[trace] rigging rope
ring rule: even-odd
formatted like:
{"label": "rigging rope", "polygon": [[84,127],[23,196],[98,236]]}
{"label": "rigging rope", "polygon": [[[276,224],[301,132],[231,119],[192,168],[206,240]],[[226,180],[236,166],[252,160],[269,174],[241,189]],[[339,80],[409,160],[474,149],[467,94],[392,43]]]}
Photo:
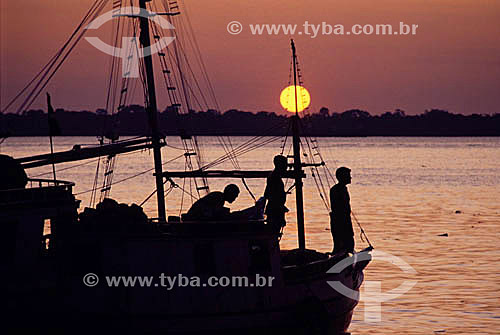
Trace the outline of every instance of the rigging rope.
{"label": "rigging rope", "polygon": [[[260,136],[255,136],[241,144],[234,149],[228,154],[223,155],[218,158],[200,169],[205,170],[220,164],[228,160],[230,155],[239,156],[273,142],[277,140],[282,138],[282,136],[274,136],[267,138]],[[282,127],[282,123],[278,123],[263,132],[265,133],[263,134],[270,133],[273,131]]]}
{"label": "rigging rope", "polygon": [[[240,146],[233,150],[231,154],[236,156],[240,156],[261,147],[281,139],[283,136],[275,136],[273,137],[265,138],[259,143],[255,143],[244,147]],[[223,155],[217,159],[201,168],[203,170],[209,169],[226,161],[229,160],[229,155]]]}
{"label": "rigging rope", "polygon": [[[125,178],[115,182],[112,184],[115,185],[123,182],[137,177],[145,174],[154,170],[154,166],[153,168],[146,170],[131,176]],[[184,156],[184,154],[183,154],[163,163],[162,165],[165,165],[170,163]],[[91,189],[89,190],[88,190],[76,193],[73,195],[78,195],[91,192],[93,190]]]}
{"label": "rigging rope", "polygon": [[[308,149],[309,154],[310,156],[309,160],[314,164],[314,157],[317,156],[321,159],[321,162],[325,162],[321,153],[319,149],[319,144],[317,138],[311,138],[308,136],[304,136]],[[320,197],[323,201],[327,210],[331,210],[330,206],[322,194],[326,194],[325,186],[322,180],[321,175],[318,168],[313,166],[311,169],[313,172],[313,178],[316,184]],[[351,210],[352,216],[360,229],[360,237],[363,242],[366,241],[373,250],[373,247],[359,221],[353,211]],[[330,187],[329,176],[331,179],[334,185],[335,184],[335,180],[332,173],[326,164],[323,164],[323,166],[326,178],[326,182],[329,188]],[[299,119],[300,121],[305,120],[305,122],[310,122],[310,126],[314,124],[309,120],[311,116],[308,111],[307,107],[303,113],[306,114],[306,118]],[[300,72],[300,68],[297,66],[299,74],[299,85],[303,85],[302,76]],[[316,143],[316,145],[310,144],[312,143]],[[302,147],[302,141],[301,144]]]}
{"label": "rigging rope", "polygon": [[[100,165],[101,157],[98,158],[95,176],[92,189],[91,190],[92,194],[91,192],[89,207],[93,208],[95,204],[96,191],[97,187],[99,170]],[[77,195],[76,193],[75,195]]]}
{"label": "rigging rope", "polygon": [[[170,19],[176,28],[176,42],[174,46],[174,56],[169,51],[169,59],[171,63],[171,68],[175,67],[179,69],[179,77],[176,86],[181,86],[183,90],[186,103],[187,112],[189,113],[190,107],[188,97],[196,102],[200,108],[204,108],[208,110],[209,105],[199,82],[196,78],[193,68],[187,56],[186,45],[190,46],[193,51],[194,56],[202,75],[205,80],[208,91],[216,107],[216,110],[221,110],[207,72],[192,26],[187,13],[187,8],[183,7],[185,14],[182,16],[186,18],[186,24],[181,20],[177,20],[175,17]],[[221,136],[216,136],[221,145],[236,169],[240,168],[236,157],[230,154],[233,147],[230,137],[225,138]],[[198,168],[201,168],[202,164],[201,152],[198,147],[197,140],[195,136],[192,141],[193,145],[192,147],[198,155]],[[175,1],[168,2],[163,0],[163,6],[168,13],[174,8],[178,10],[180,5]],[[195,84],[196,92],[193,87],[187,80],[187,77],[183,75],[182,63],[184,65]],[[198,100],[197,95],[200,95],[205,106]]]}
{"label": "rigging rope", "polygon": [[[72,169],[90,164],[97,162],[101,157],[95,159],[93,159],[89,161],[78,164],[72,165],[68,167],[62,168],[58,168],[58,172],[59,172]],[[50,174],[54,173],[51,171],[48,172],[46,172],[31,176],[33,178],[34,178]],[[119,155],[123,156],[133,154],[137,154],[137,152],[129,152],[127,153],[122,153]],[[139,137],[134,137],[134,138],[127,139],[130,140],[138,138]]]}
{"label": "rigging rope", "polygon": [[[85,33],[85,30],[81,31],[86,24],[97,18],[104,7],[109,0],[96,0],[69,38],[61,48],[49,61],[35,77],[22,89],[20,93],[11,100],[3,112],[6,112],[25,92],[29,90],[29,92],[21,104],[16,111],[18,114],[24,110],[28,109],[46,86],[51,79],[59,69],[81,39]],[[37,84],[32,87],[35,82]]]}
{"label": "rigging rope", "polygon": [[[156,195],[157,190],[155,187],[155,190],[146,197],[139,205],[141,208],[155,193]],[[171,192],[166,193],[174,187],[171,186],[170,188],[164,191],[166,195],[167,194]],[[164,186],[168,180],[168,179],[163,182]]]}
{"label": "rigging rope", "polygon": [[363,237],[364,236],[367,242],[372,249],[374,248],[370,242],[365,232],[354,213],[351,210],[351,213],[353,217],[358,225],[360,229],[360,237],[364,242]]}
{"label": "rigging rope", "polygon": [[257,201],[257,200],[253,193],[252,193],[245,180],[245,178],[241,178],[242,180],[242,182],[246,189],[249,193],[251,197],[252,197],[255,202]]}
{"label": "rigging rope", "polygon": [[[71,169],[82,166],[90,164],[98,161],[100,159],[98,158],[96,159],[79,164],[74,165],[64,168],[58,168],[57,172],[58,171],[59,172]],[[33,178],[34,178],[50,174],[54,173],[51,170],[50,172],[46,172],[31,176]]]}
{"label": "rigging rope", "polygon": [[[167,66],[164,53],[158,53],[159,56],[165,83],[167,87],[167,92],[172,105],[173,106],[180,106],[179,101],[182,99],[178,99],[175,88],[180,86],[182,90],[184,101],[189,114],[190,109],[189,98],[189,93],[187,89],[192,90],[183,75],[182,65],[179,56],[179,49],[180,39],[176,38],[179,40],[173,45],[174,51],[174,55],[172,55],[169,48],[167,48],[172,70],[174,66],[178,69],[178,73],[174,72],[173,76],[170,75],[171,73]],[[196,161],[199,167],[202,163],[202,154],[196,137],[185,138],[181,137],[186,154],[186,162],[191,170],[193,170],[191,158],[192,152],[196,153]],[[162,31],[157,29],[155,25],[151,24],[152,31],[160,40],[163,35]],[[208,183],[206,179],[202,178],[203,187],[199,188],[196,179],[194,179],[198,193],[199,195],[199,189],[204,189],[208,190]],[[175,82],[175,85],[172,81],[172,77]],[[196,96],[193,93],[193,95],[196,100]]]}
{"label": "rigging rope", "polygon": [[[183,207],[184,199],[184,191],[181,196],[181,202],[179,212],[179,217],[181,216]],[[186,179],[184,177],[183,182],[183,188],[185,188]],[[186,172],[186,164],[185,167],[184,172]]]}

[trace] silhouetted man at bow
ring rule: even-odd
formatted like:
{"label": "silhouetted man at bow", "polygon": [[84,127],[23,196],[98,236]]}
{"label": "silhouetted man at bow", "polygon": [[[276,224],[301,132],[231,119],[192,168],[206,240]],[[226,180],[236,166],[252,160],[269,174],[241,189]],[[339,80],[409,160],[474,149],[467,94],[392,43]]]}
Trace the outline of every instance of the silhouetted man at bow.
{"label": "silhouetted man at bow", "polygon": [[286,225],[285,214],[289,210],[285,207],[286,197],[286,193],[282,179],[287,169],[288,165],[286,157],[278,155],[274,157],[273,163],[275,167],[274,169],[267,178],[267,182],[264,197],[268,200],[265,212],[267,216],[267,221],[269,225],[271,225],[274,231],[278,232]]}
{"label": "silhouetted man at bow", "polygon": [[341,167],[336,170],[336,177],[339,182],[330,189],[330,196],[331,206],[330,221],[331,229],[334,245],[333,254],[343,251],[354,253],[354,234],[352,226],[351,215],[350,198],[348,190],[346,186],[351,183],[351,170],[345,167]]}

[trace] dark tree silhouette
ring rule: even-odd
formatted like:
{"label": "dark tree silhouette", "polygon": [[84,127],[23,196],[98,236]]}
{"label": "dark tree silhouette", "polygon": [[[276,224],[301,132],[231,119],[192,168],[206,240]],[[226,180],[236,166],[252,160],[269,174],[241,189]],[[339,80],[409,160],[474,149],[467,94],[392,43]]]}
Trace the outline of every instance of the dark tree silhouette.
{"label": "dark tree silhouette", "polygon": [[[332,113],[327,107],[322,107],[318,113],[309,113],[304,115],[302,120],[303,132],[309,135],[322,136],[500,136],[500,114],[486,115],[475,114],[471,115],[454,114],[441,109],[430,109],[419,115],[407,115],[404,110],[399,109],[372,116],[369,112],[357,109],[348,110],[341,113]],[[176,106],[170,106],[159,114],[159,124],[164,135],[284,135],[287,131],[287,120],[290,115],[281,115],[264,111],[254,113],[232,109],[222,113],[216,110],[198,111],[191,110],[188,114],[180,114]],[[148,134],[149,130],[146,114],[143,105],[128,105],[112,115],[108,115],[104,109],[97,109],[95,113],[88,111],[66,111],[60,108],[55,110],[54,114],[65,136],[104,135],[111,137]],[[19,114],[0,114],[0,133],[15,136],[45,136],[49,134],[47,115],[43,110],[29,110]]]}

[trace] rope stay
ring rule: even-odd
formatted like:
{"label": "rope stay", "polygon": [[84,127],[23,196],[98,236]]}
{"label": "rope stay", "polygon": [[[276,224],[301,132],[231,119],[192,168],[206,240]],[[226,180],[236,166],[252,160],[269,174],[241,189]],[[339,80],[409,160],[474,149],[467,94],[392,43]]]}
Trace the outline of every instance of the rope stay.
{"label": "rope stay", "polygon": [[[217,110],[221,111],[188,15],[186,5],[182,5],[185,14],[186,22],[176,18],[181,4],[176,0],[162,0],[163,8],[171,14],[166,17],[176,28],[173,33],[177,39],[171,48],[166,48],[166,52],[158,54],[168,97],[171,104],[178,111],[189,115],[193,105],[208,110],[209,100],[213,102]],[[86,31],[84,27],[99,16],[109,0],[96,0],[64,44],[49,60],[43,67],[7,105],[2,112],[7,112],[15,103],[20,102],[16,109],[18,114],[28,109],[34,102],[63,64],[83,37]],[[164,163],[163,165],[185,156],[185,170],[205,170],[228,161],[237,169],[241,169],[237,157],[283,138],[281,136],[273,136],[266,138],[257,136],[235,147],[229,136],[216,136],[225,153],[210,163],[205,163],[200,144],[196,136],[187,136],[182,138],[184,154]],[[136,87],[136,80],[131,88],[129,78],[124,75],[120,82],[118,74],[119,63],[116,56],[110,59],[109,74],[107,81],[106,112],[110,114],[111,122],[116,111],[120,111],[130,100]],[[105,163],[101,165],[101,158],[97,159],[96,173],[92,189],[77,194],[92,192],[90,200],[91,206],[95,205],[99,173],[101,169],[105,172],[102,182],[100,200],[109,196],[111,186],[136,177],[154,170],[150,169],[118,181],[112,181],[117,161],[117,155],[107,157]],[[314,181],[319,194],[327,210],[331,210],[327,199],[327,189],[335,179],[325,163],[320,166],[309,166]],[[127,20],[126,24],[122,23],[125,16],[118,15],[118,20],[113,21],[112,38],[117,46],[119,36],[124,35],[138,37],[138,20]],[[313,165],[318,157],[320,164],[325,162],[319,148],[317,139],[305,136],[301,144],[305,161]],[[192,193],[192,182],[199,196],[201,190],[209,190],[206,178],[189,180],[189,193],[185,187],[185,179],[182,187],[170,181],[171,185],[166,194],[170,193],[174,187],[183,190],[181,210],[185,194],[189,194],[192,200],[197,198]],[[195,70],[187,56],[186,48],[192,48],[195,62],[208,89],[209,97],[204,95],[201,83],[196,79]],[[139,62],[139,72],[144,94],[145,105],[148,105],[148,95],[143,62]],[[102,146],[106,137],[113,143],[117,138],[115,133],[106,134],[105,117],[102,134],[99,139]],[[150,21],[151,28],[155,38],[163,36],[163,31]],[[112,7],[114,12],[121,11],[123,0],[113,0]],[[361,238],[366,238],[367,242],[372,246],[354,213],[352,214],[361,231]],[[303,85],[303,78],[297,59],[297,68],[299,85]],[[281,147],[282,155],[286,148],[289,131],[288,129]],[[139,51],[136,44],[131,44],[130,55]],[[254,200],[254,196],[244,179],[241,181]],[[122,69],[130,70],[132,63],[130,59]],[[156,10],[156,6],[150,2],[149,7]],[[310,116],[307,107],[303,114]],[[291,69],[289,75],[289,86],[291,82]],[[115,129],[116,124],[112,124],[110,128]],[[86,162],[69,168],[90,163]],[[134,1],[130,0],[131,7]],[[145,201],[149,200],[153,193]],[[308,122],[307,118],[303,122]]]}
{"label": "rope stay", "polygon": [[[154,168],[149,168],[151,169],[148,169],[128,177],[126,177],[118,181],[113,182],[112,185],[114,185],[127,181],[145,174],[154,170]],[[165,165],[171,163],[176,160],[181,158],[185,155],[183,154],[172,159],[162,163],[162,165]],[[89,190],[79,192],[74,194],[75,195],[79,195],[87,193],[92,192],[93,189],[89,189]]]}
{"label": "rope stay", "polygon": [[[186,6],[182,3],[182,10],[186,21],[178,19],[176,15],[171,15],[166,18],[177,28],[172,32],[177,37],[171,48],[166,48],[167,52],[159,55],[168,95],[171,102],[177,112],[185,112],[188,116],[188,122],[192,101],[198,108],[208,110],[209,106],[208,100],[211,99],[217,110],[221,111],[213,86],[209,78],[207,70],[187,12]],[[186,153],[186,164],[190,170],[201,169],[204,165],[203,155],[200,144],[196,136],[181,137]],[[230,137],[217,135],[217,139],[224,150],[226,156],[236,170],[241,168],[239,163]],[[206,97],[190,60],[187,56],[187,48],[193,50],[190,54],[194,55],[194,60],[209,94],[209,98]],[[181,6],[179,1],[163,1],[163,7],[167,13],[178,13]],[[199,178],[203,186],[198,187],[198,183],[194,177],[195,188],[208,190],[208,183],[206,178]],[[161,37],[163,32],[152,26],[155,36]],[[191,156],[195,156],[195,164],[193,164]],[[177,87],[181,88],[179,90],[171,89]],[[182,100],[185,104],[178,104]],[[153,4],[153,9],[157,9]],[[178,71],[170,71],[176,69]]]}
{"label": "rope stay", "polygon": [[[367,235],[366,234],[359,221],[353,212],[351,210],[351,213],[356,222],[360,229],[360,237],[363,242],[366,238],[366,241],[371,249],[374,249],[373,245],[370,242]],[[364,239],[363,238],[364,235]]]}
{"label": "rope stay", "polygon": [[23,97],[25,97],[16,109],[16,113],[19,114],[30,107],[60,68],[82,38],[86,31],[84,27],[98,17],[109,0],[96,0],[82,19],[68,39],[63,45],[55,54],[43,67],[5,107],[2,112],[6,112],[17,102]]}
{"label": "rope stay", "polygon": [[[160,63],[168,97],[172,106],[175,106],[175,111],[180,112],[182,104],[180,103],[184,98],[184,103],[187,107],[189,114],[189,93],[185,88],[189,86],[185,81],[183,76],[182,65],[180,62],[177,40],[173,45],[174,50],[172,51],[170,47],[166,49],[167,53],[158,53]],[[182,144],[186,155],[186,163],[191,171],[193,168],[193,162],[191,158],[191,154],[196,154],[198,164],[201,160],[201,151],[197,143],[193,139],[192,137],[181,137]],[[151,23],[151,28],[155,37],[161,41],[161,37],[163,37],[163,32]],[[164,3],[164,7],[167,13],[172,13],[168,3]],[[178,92],[177,87],[181,87],[182,92]],[[166,18],[172,23],[170,16]],[[202,181],[205,189],[207,185]],[[167,46],[160,46],[161,49]],[[175,39],[179,39],[177,35]],[[153,8],[156,12],[156,7]],[[165,57],[168,53],[168,58]],[[199,182],[195,181],[196,185]],[[172,71],[176,69],[179,71]]]}
{"label": "rope stay", "polygon": [[[117,111],[121,111],[126,106],[134,92],[136,87],[137,81],[133,81],[134,85],[130,88],[130,76],[125,75],[132,70],[132,60],[134,53],[139,54],[137,43],[131,43],[126,52],[127,57],[123,58],[121,62],[127,62],[122,65],[122,70],[121,81],[119,76],[120,68],[117,55],[114,54],[110,61],[107,84],[106,108],[105,106],[106,116],[103,120],[101,134],[98,138],[100,145],[104,145],[106,139],[108,139],[110,144],[116,142],[119,138],[119,132],[117,128],[117,123],[114,117]],[[111,34],[111,38],[117,46],[121,36],[130,36],[134,39],[138,39],[138,24],[137,20],[126,20],[125,15],[120,15],[122,10],[122,0],[113,0],[112,7],[113,14],[117,19],[113,20]],[[105,158],[105,164],[103,170],[102,184],[100,190],[99,202],[105,198],[109,197],[113,183],[113,177],[117,162],[117,155],[111,155]],[[91,198],[91,204],[95,206],[95,202],[99,172],[100,161],[97,165],[93,191]],[[110,118],[111,124],[106,123]],[[130,0],[130,6],[134,2]],[[113,49],[115,53],[118,49]]]}
{"label": "rope stay", "polygon": [[[191,109],[189,101],[193,101],[200,107],[204,105],[208,108],[209,103],[200,84],[196,79],[195,72],[188,59],[184,47],[189,46],[194,50],[195,60],[206,83],[210,97],[219,111],[221,110],[211,83],[188,15],[184,15],[188,24],[173,18],[180,6],[177,1],[162,1],[163,5],[166,11],[172,14],[166,18],[175,22],[175,32],[177,41],[172,48],[166,48],[169,55],[168,62],[163,52],[159,54],[168,94],[172,105],[180,106],[179,101],[184,99],[185,103],[184,110],[188,114]],[[86,31],[84,27],[98,17],[110,0],[96,0],[63,46],[15,97],[7,105],[3,111],[7,111],[13,104],[24,98],[17,110],[17,114],[29,108],[83,37]],[[123,76],[121,83],[117,74],[119,69],[117,57],[112,57],[109,66],[109,75],[107,81],[106,111],[112,116],[126,105],[135,90],[137,81],[130,88],[128,76]],[[101,158],[97,159],[96,173],[91,198],[91,206],[95,205],[100,171],[102,168],[104,175],[101,190],[101,199],[108,196],[113,182],[113,172],[116,165],[116,156],[107,157],[105,163],[101,165]],[[117,15],[117,20],[113,20],[113,26],[111,38],[117,44],[120,35],[133,36],[137,38],[138,24],[137,20],[128,20],[124,23],[125,16]],[[188,139],[183,139],[183,145],[186,153],[196,152],[196,158],[194,163],[189,155],[185,155],[189,169],[201,168],[205,165],[198,139],[194,136]],[[236,169],[240,168],[235,149],[229,137],[217,136],[228,158]],[[143,63],[139,61],[139,72],[144,92],[144,100],[147,105],[148,94],[145,82],[145,72]],[[99,143],[103,144],[103,139],[108,137],[112,143],[117,134],[106,134],[106,125],[104,120]],[[112,10],[116,13],[122,10],[122,0],[114,0],[112,4]],[[208,181],[201,179],[202,187],[198,187],[198,181],[194,181],[198,194],[200,189],[208,189]],[[163,34],[151,21],[151,27],[155,37]],[[132,43],[128,53],[139,52],[136,44]],[[183,30],[186,34],[188,43],[184,44],[182,35],[176,32]],[[169,90],[173,87],[182,87],[182,94],[176,90]],[[131,61],[121,68],[126,68],[130,71]],[[190,84],[186,75],[190,76],[195,85]],[[178,68],[179,75],[170,69]],[[111,129],[115,128],[116,124],[112,124]],[[185,13],[188,10],[183,5]],[[134,1],[130,0],[131,7]]]}
{"label": "rope stay", "polygon": [[[300,143],[304,158],[304,161],[308,164],[311,171],[311,175],[313,179],[320,198],[324,205],[326,210],[330,213],[331,207],[328,198],[328,194],[327,190],[336,183],[333,174],[327,164],[320,150],[318,139],[304,134]],[[359,221],[351,209],[352,218],[353,217],[360,230],[360,237],[363,242],[366,241],[371,249],[374,249]],[[311,116],[309,112],[309,108],[305,108],[303,112],[305,117],[299,119],[301,129],[306,129],[306,123],[312,127]],[[303,78],[297,56],[296,61],[298,77],[300,86],[303,86]],[[285,151],[286,143],[286,136],[281,149],[281,155]],[[291,86],[291,80],[292,68],[290,68],[288,86]],[[287,192],[294,188],[293,184]],[[306,91],[302,91],[303,98]],[[290,94],[288,90],[286,94]],[[325,181],[322,180],[324,176]]]}
{"label": "rope stay", "polygon": [[242,180],[242,182],[248,192],[254,201],[257,202],[257,199],[256,198],[248,186],[246,182],[245,178],[241,178]]}

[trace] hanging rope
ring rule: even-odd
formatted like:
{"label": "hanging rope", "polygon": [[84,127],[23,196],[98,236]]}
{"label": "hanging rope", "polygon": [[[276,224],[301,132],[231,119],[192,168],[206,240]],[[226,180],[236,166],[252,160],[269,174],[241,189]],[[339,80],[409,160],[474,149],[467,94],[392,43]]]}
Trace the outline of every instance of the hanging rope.
{"label": "hanging rope", "polygon": [[[139,205],[141,207],[154,195],[156,194],[157,190],[156,188],[152,193],[147,196]],[[164,192],[166,197],[169,194],[174,187],[172,183],[171,182],[171,186],[167,189]],[[164,185],[170,180],[168,179],[163,182]]]}
{"label": "hanging rope", "polygon": [[360,229],[360,237],[362,241],[364,241],[363,237],[363,235],[366,240],[366,241],[369,245],[369,247],[373,249],[374,248],[370,242],[364,230],[353,212],[351,210],[351,213],[355,221],[358,225]]}
{"label": "hanging rope", "polygon": [[[185,193],[183,192],[181,196],[181,201],[179,211],[179,217],[181,216],[183,208],[184,201],[184,197]],[[185,188],[186,180],[186,178],[184,178],[183,181],[183,188]],[[185,167],[184,172],[186,172],[186,164]]]}
{"label": "hanging rope", "polygon": [[252,193],[245,180],[245,178],[242,178],[242,182],[248,192],[255,202],[257,201],[257,200],[253,193]]}
{"label": "hanging rope", "polygon": [[101,158],[100,156],[97,162],[96,171],[94,178],[93,186],[92,186],[89,207],[93,208],[95,206],[96,194],[98,180],[100,165]]}

